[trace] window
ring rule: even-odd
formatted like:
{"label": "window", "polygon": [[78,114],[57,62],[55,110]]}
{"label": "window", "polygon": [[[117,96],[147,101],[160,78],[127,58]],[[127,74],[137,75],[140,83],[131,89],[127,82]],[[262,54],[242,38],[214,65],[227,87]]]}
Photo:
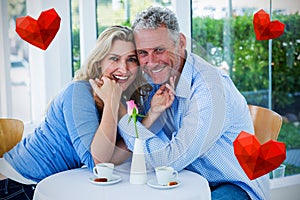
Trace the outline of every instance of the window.
{"label": "window", "polygon": [[78,0],[71,0],[71,20],[72,38],[72,76],[74,76],[75,71],[79,69],[80,67],[80,44],[79,25],[79,13]]}
{"label": "window", "polygon": [[[110,26],[118,24],[130,26],[135,17],[136,13],[152,5],[160,5],[167,6],[171,7],[171,0],[145,0],[141,1],[125,0],[124,1],[118,0],[95,0],[96,10],[96,24],[95,24],[97,32],[95,38],[100,35],[103,30]],[[79,0],[71,0],[72,24],[72,42],[73,64],[73,75],[80,67],[83,61],[80,59],[82,50],[80,46],[80,24],[79,15],[80,5]],[[89,38],[92,36],[87,34]],[[91,12],[89,9],[89,15]]]}
{"label": "window", "polygon": [[[254,1],[250,2],[241,0],[218,0],[212,1],[192,0],[192,51],[203,57],[216,66],[222,68],[228,72],[239,89],[244,95],[249,103],[272,108],[285,118],[278,140],[287,144],[286,175],[299,174],[300,170],[299,158],[300,140],[299,134],[300,130],[300,36],[300,18],[299,14],[300,8],[298,0],[272,0],[272,4],[268,1]],[[11,108],[8,115],[14,117],[19,118],[26,122],[31,120],[32,113],[41,113],[47,100],[51,99],[59,90],[65,82],[70,80],[68,70],[70,66],[68,52],[64,47],[69,45],[67,40],[68,32],[61,32],[64,43],[59,41],[60,38],[56,38],[52,46],[62,43],[57,49],[62,50],[64,56],[59,57],[62,53],[53,54],[58,59],[43,59],[41,64],[46,65],[51,61],[51,70],[44,72],[52,78],[39,80],[34,83],[29,73],[30,64],[28,57],[28,44],[18,37],[15,31],[15,18],[26,15],[26,0],[3,0],[0,5],[7,5],[9,24],[8,34],[10,47],[8,55],[10,59],[11,66],[6,67],[10,73],[10,82],[3,93],[1,79],[1,98],[11,95],[7,106],[1,102],[1,107],[5,106]],[[135,17],[137,12],[151,5],[159,5],[171,7],[171,0],[144,0],[140,1],[130,0],[95,0],[95,13],[97,31],[95,38],[107,27],[116,24],[130,25]],[[272,40],[271,65],[269,67],[269,41],[257,41],[254,34],[252,20],[253,14],[262,8],[269,13],[270,6],[272,10],[272,20],[279,20],[286,25],[285,32],[281,37]],[[72,9],[73,59],[73,72],[80,68],[79,13],[79,2],[84,0],[71,0]],[[65,10],[70,0],[51,2],[51,6]],[[49,82],[46,87],[36,88],[36,93],[32,95],[34,86],[38,86],[42,81]],[[40,53],[34,49],[34,53],[38,53],[35,58],[38,59],[42,56],[49,56]],[[33,107],[31,102],[33,97],[37,99]],[[36,104],[42,102],[41,109]],[[47,93],[41,95],[41,91],[47,91]],[[3,56],[1,50],[0,61]],[[54,76],[59,78],[53,81]],[[31,111],[37,107],[36,112]],[[64,72],[58,76],[58,72]],[[42,5],[33,4],[38,7]],[[29,8],[32,4],[27,4]],[[69,28],[65,26],[60,28]]]}
{"label": "window", "polygon": [[10,86],[12,97],[10,104],[12,111],[11,116],[18,118],[26,122],[31,122],[31,101],[30,70],[30,66],[28,62],[28,44],[23,40],[19,37],[15,30],[15,24],[16,18],[26,15],[26,0],[8,0],[7,6],[9,23],[8,30],[9,41],[10,47],[10,79],[11,83]]}
{"label": "window", "polygon": [[[287,165],[286,171],[286,175],[290,175],[300,173],[300,138],[299,140],[300,127],[299,123],[300,119],[300,14],[299,16],[300,6],[294,6],[300,3],[295,0],[288,0],[283,2],[279,0],[273,0],[271,5],[269,1],[254,1],[250,3],[242,0],[222,0],[214,1],[192,0],[192,36],[193,40],[192,51],[202,56],[214,65],[227,71],[230,75],[238,88],[246,98],[248,103],[258,105],[269,108],[276,111],[284,117],[284,122],[278,140],[286,143],[287,149],[287,158],[284,163]],[[253,15],[262,8],[268,13],[270,13],[270,5],[272,12],[272,20],[278,20],[285,24],[285,31],[283,35],[271,41],[260,41],[256,40],[253,26]],[[272,57],[269,57],[269,45],[271,45],[270,52]]]}
{"label": "window", "polygon": [[140,1],[126,0],[123,1],[119,0],[108,0],[110,1],[97,0],[97,17],[98,31],[98,35],[106,28],[109,26],[119,24],[130,26],[135,17],[136,13],[152,5],[169,6],[171,5],[171,0],[144,0]]}
{"label": "window", "polygon": [[[1,11],[3,11],[0,21],[1,25],[0,34],[1,39],[0,62],[1,62],[0,69],[1,73],[0,86],[0,101],[1,117],[11,117],[21,119],[26,125],[39,122],[43,116],[48,103],[61,89],[71,78],[71,53],[70,49],[71,45],[70,40],[69,15],[64,13],[70,13],[69,0],[63,1],[51,1],[50,5],[31,3],[35,0],[2,0],[0,4]],[[44,51],[32,45],[20,38],[15,29],[16,27],[15,22],[16,18],[29,15],[37,19],[43,10],[49,9],[49,6],[53,7],[63,19],[64,26],[60,26],[59,32],[47,50]]]}
{"label": "window", "polygon": [[122,25],[130,27],[134,20],[137,13],[151,6],[163,6],[168,7],[172,10],[171,4],[171,0],[142,0],[138,1],[132,0],[96,0],[97,4],[96,10],[97,26],[97,36],[99,36],[103,30],[110,26],[115,25]]}

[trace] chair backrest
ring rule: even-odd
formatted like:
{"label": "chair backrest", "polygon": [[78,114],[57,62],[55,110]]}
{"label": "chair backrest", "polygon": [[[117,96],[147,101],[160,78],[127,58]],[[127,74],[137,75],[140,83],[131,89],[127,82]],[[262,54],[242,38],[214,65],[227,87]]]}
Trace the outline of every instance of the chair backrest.
{"label": "chair backrest", "polygon": [[17,119],[7,118],[0,118],[0,159],[3,155],[3,154],[13,148],[22,138],[23,133],[24,129],[24,125],[22,121]]}
{"label": "chair backrest", "polygon": [[252,105],[248,105],[250,111],[254,126],[255,135],[260,142],[262,144],[272,139],[273,140],[277,140],[282,124],[282,116],[277,113],[276,112],[269,109],[258,106]]}

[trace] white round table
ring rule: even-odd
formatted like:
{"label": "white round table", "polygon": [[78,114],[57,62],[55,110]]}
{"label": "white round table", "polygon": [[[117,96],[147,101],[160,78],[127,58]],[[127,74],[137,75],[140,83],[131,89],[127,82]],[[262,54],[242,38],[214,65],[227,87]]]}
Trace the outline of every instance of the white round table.
{"label": "white round table", "polygon": [[[91,200],[122,200],[120,199],[129,200],[147,200],[162,199],[169,200],[167,199],[178,200],[210,200],[211,196],[210,189],[207,180],[198,174],[185,170],[179,172],[178,179],[181,184],[177,187],[169,189],[159,189],[151,187],[147,184],[139,185],[129,184],[129,167],[126,163],[115,167],[114,174],[121,176],[121,181],[117,183],[109,185],[99,185],[91,183],[89,179],[93,177],[93,173],[86,168],[73,169],[50,176],[39,182],[36,188],[33,199],[36,200],[64,200],[68,199],[73,200],[82,200],[86,199]],[[155,179],[155,175],[154,171],[148,171],[148,180],[152,180]]]}

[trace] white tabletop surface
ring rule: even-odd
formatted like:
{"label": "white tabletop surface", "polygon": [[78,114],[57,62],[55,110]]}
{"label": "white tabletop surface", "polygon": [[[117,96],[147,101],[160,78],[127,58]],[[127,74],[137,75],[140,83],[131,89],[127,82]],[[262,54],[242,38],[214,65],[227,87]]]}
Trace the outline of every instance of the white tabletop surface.
{"label": "white tabletop surface", "polygon": [[[90,182],[89,178],[94,177],[93,173],[86,168],[74,169],[63,172],[50,176],[39,182],[36,188],[33,200],[64,200],[68,199],[73,200],[119,200],[147,200],[162,199],[169,200],[167,199],[178,200],[210,200],[211,198],[210,189],[207,180],[198,174],[185,170],[181,171],[178,176],[179,186],[171,189],[161,189],[153,188],[146,184],[141,185],[129,184],[129,167],[126,163],[120,166],[116,166],[114,174],[121,176],[122,180],[116,184],[108,185],[97,185]],[[152,170],[148,172],[148,180],[151,180],[155,179],[155,174]]]}

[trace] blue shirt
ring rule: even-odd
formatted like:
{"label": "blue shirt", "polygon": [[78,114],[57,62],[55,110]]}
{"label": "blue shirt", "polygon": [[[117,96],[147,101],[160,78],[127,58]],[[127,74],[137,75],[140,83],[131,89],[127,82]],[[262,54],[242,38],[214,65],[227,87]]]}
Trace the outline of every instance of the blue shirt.
{"label": "blue shirt", "polygon": [[85,164],[91,169],[95,166],[90,151],[90,146],[95,133],[99,125],[100,118],[94,101],[90,84],[86,81],[72,82],[55,97],[51,103],[41,124],[34,131],[34,133],[30,134],[12,149],[4,155],[5,160],[8,161],[13,168],[26,178],[30,179],[37,182],[50,175],[66,170],[80,167]]}
{"label": "blue shirt", "polygon": [[[269,199],[269,182],[268,175],[261,177],[251,181],[247,176],[239,164],[234,154],[233,142],[241,131],[245,131],[250,133],[254,133],[253,124],[245,98],[241,95],[228,75],[222,71],[212,66],[199,57],[193,54],[189,54],[185,64],[176,89],[176,97],[171,107],[164,112],[151,128],[150,130],[146,129],[142,124],[138,122],[138,131],[140,138],[144,139],[144,144],[147,161],[152,167],[161,166],[172,166],[177,170],[188,169],[201,175],[207,179],[211,186],[226,182],[230,182],[239,186],[245,190],[252,199]],[[128,123],[128,115],[125,115],[118,123],[119,132],[124,139],[129,149],[133,149],[135,134],[134,126],[132,122]],[[145,106],[147,111],[150,105],[149,102]]]}

